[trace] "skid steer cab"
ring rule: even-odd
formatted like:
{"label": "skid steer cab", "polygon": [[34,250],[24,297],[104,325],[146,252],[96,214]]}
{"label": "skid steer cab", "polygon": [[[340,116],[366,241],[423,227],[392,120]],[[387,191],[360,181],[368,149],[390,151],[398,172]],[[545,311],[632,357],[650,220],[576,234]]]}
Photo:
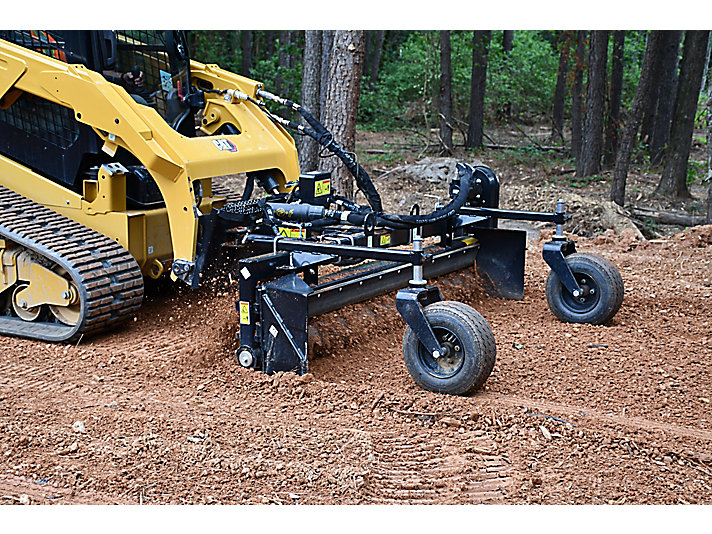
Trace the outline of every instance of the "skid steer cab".
{"label": "skid steer cab", "polygon": [[[0,278],[0,333],[48,341],[75,342],[83,336],[116,327],[141,307],[144,277],[164,277],[197,289],[207,277],[228,273],[238,278],[239,346],[235,356],[240,365],[268,373],[309,371],[309,318],[395,290],[397,309],[407,324],[402,343],[405,364],[414,381],[429,391],[463,395],[480,389],[492,371],[496,356],[495,336],[486,320],[468,304],[444,301],[430,280],[454,271],[475,269],[481,290],[498,298],[523,298],[526,232],[498,228],[498,220],[509,219],[555,223],[558,232],[542,252],[552,271],[545,287],[549,306],[560,320],[603,324],[614,316],[623,300],[623,283],[616,267],[602,257],[577,253],[573,242],[564,238],[565,208],[562,201],[552,213],[499,209],[499,181],[490,168],[460,163],[444,204],[425,214],[415,205],[408,214],[385,213],[379,193],[365,170],[320,121],[301,105],[269,92],[259,82],[192,59],[184,31],[92,31],[0,30],[0,253],[4,265]],[[348,169],[367,203],[361,205],[335,191],[328,172],[300,168],[293,135],[310,137]],[[241,192],[226,186],[225,176],[242,173],[248,177]],[[303,125],[270,112],[275,106],[302,117]]]}

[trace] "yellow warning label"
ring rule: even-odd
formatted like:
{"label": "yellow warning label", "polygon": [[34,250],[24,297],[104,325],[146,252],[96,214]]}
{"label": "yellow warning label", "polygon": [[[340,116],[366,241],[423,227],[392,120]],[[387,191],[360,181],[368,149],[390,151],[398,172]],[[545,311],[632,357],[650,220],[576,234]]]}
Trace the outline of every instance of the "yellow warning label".
{"label": "yellow warning label", "polygon": [[330,179],[320,180],[315,182],[315,191],[314,196],[322,196],[330,194]]}
{"label": "yellow warning label", "polygon": [[240,320],[240,324],[250,324],[250,309],[249,302],[244,301],[240,301],[239,304]]}
{"label": "yellow warning label", "polygon": [[382,246],[389,245],[391,242],[391,235],[389,234],[384,234],[380,236],[380,245]]}
{"label": "yellow warning label", "polygon": [[306,229],[283,227],[279,227],[279,235],[283,237],[294,238],[301,238],[306,239]]}

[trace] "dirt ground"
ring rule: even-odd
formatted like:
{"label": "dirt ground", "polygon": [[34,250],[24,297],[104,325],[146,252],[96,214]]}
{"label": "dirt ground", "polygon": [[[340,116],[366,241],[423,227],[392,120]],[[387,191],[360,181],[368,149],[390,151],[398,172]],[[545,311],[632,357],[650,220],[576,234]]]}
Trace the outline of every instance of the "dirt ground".
{"label": "dirt ground", "polygon": [[417,387],[404,367],[401,344],[404,324],[395,309],[393,293],[312,321],[329,342],[311,362],[308,375],[280,374],[272,377],[241,368],[234,359],[236,285],[225,282],[194,292],[169,284],[148,284],[141,314],[120,330],[67,346],[0,337],[0,503],[67,504],[418,504],[533,503],[556,504],[712,504],[712,317],[712,226],[697,227],[669,237],[645,241],[628,232],[577,239],[579,251],[601,253],[619,266],[626,286],[625,298],[619,314],[606,326],[560,324],[548,310],[543,290],[548,270],[540,255],[545,236],[528,244],[523,301],[484,298],[470,273],[458,273],[437,281],[444,298],[470,303],[488,319],[497,340],[497,363],[483,390],[470,397],[451,397],[427,392]]}

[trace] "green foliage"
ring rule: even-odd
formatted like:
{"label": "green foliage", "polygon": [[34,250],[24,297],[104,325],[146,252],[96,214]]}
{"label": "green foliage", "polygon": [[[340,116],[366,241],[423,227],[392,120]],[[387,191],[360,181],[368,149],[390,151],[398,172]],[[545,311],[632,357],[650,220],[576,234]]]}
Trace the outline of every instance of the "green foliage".
{"label": "green foliage", "polygon": [[626,109],[631,105],[636,93],[647,42],[647,31],[626,31],[624,47],[623,74],[622,109]]}
{"label": "green foliage", "polygon": [[693,184],[701,184],[703,180],[707,174],[707,163],[704,161],[695,161],[690,159],[688,162],[686,184],[687,182],[688,187]]}
{"label": "green foliage", "polygon": [[[430,126],[436,124],[440,69],[437,32],[412,32],[397,50],[383,60],[378,82],[374,88],[362,88],[359,119],[366,127],[379,130],[400,128],[409,123],[422,125],[426,117]],[[488,76],[485,102],[487,118],[494,119],[520,115],[524,113],[542,114],[548,111],[556,80],[558,65],[558,56],[552,44],[551,32],[515,31],[513,50],[506,56],[502,49],[502,31],[493,31],[488,60]],[[472,31],[451,31],[453,93],[453,116],[466,122],[469,108],[472,65]]]}
{"label": "green foliage", "polygon": [[552,105],[552,98],[556,83],[558,67],[558,54],[551,40],[550,32],[515,31],[513,50],[506,56],[502,48],[501,32],[493,32],[493,38],[490,47],[487,84],[485,101],[486,109],[496,117],[505,118],[510,116],[517,117],[526,114],[540,115],[549,113]]}
{"label": "green foliage", "polygon": [[239,40],[239,32],[233,31],[214,31],[202,31],[192,32],[192,48],[191,53],[194,58],[204,63],[212,63],[220,65],[224,69],[239,73],[241,61],[241,50]]}

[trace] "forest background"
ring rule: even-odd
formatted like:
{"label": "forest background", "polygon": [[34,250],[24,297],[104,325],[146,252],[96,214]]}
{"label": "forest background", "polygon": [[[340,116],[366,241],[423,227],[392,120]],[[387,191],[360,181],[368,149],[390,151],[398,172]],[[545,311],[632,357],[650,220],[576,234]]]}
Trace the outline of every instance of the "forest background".
{"label": "forest background", "polygon": [[[626,182],[631,164],[641,167],[658,182],[649,198],[672,209],[684,207],[684,215],[656,211],[656,217],[682,217],[681,223],[712,222],[712,194],[693,199],[690,193],[692,184],[710,189],[712,150],[710,143],[710,32],[706,30],[626,31],[582,30],[366,31],[211,30],[191,32],[192,56],[262,81],[266,89],[305,105],[328,126],[348,149],[354,150],[356,128],[367,131],[406,131],[417,135],[425,147],[421,154],[474,155],[490,150],[531,154],[534,160],[542,154],[553,154],[571,168],[572,179],[597,184],[615,204],[626,206]],[[352,179],[336,163],[320,162],[315,142],[298,138],[302,169],[325,167],[333,172],[338,188],[347,194],[353,193]],[[528,142],[512,147],[496,142],[488,132],[503,125],[520,130]],[[551,134],[545,141],[526,134],[526,126],[549,125]]]}

